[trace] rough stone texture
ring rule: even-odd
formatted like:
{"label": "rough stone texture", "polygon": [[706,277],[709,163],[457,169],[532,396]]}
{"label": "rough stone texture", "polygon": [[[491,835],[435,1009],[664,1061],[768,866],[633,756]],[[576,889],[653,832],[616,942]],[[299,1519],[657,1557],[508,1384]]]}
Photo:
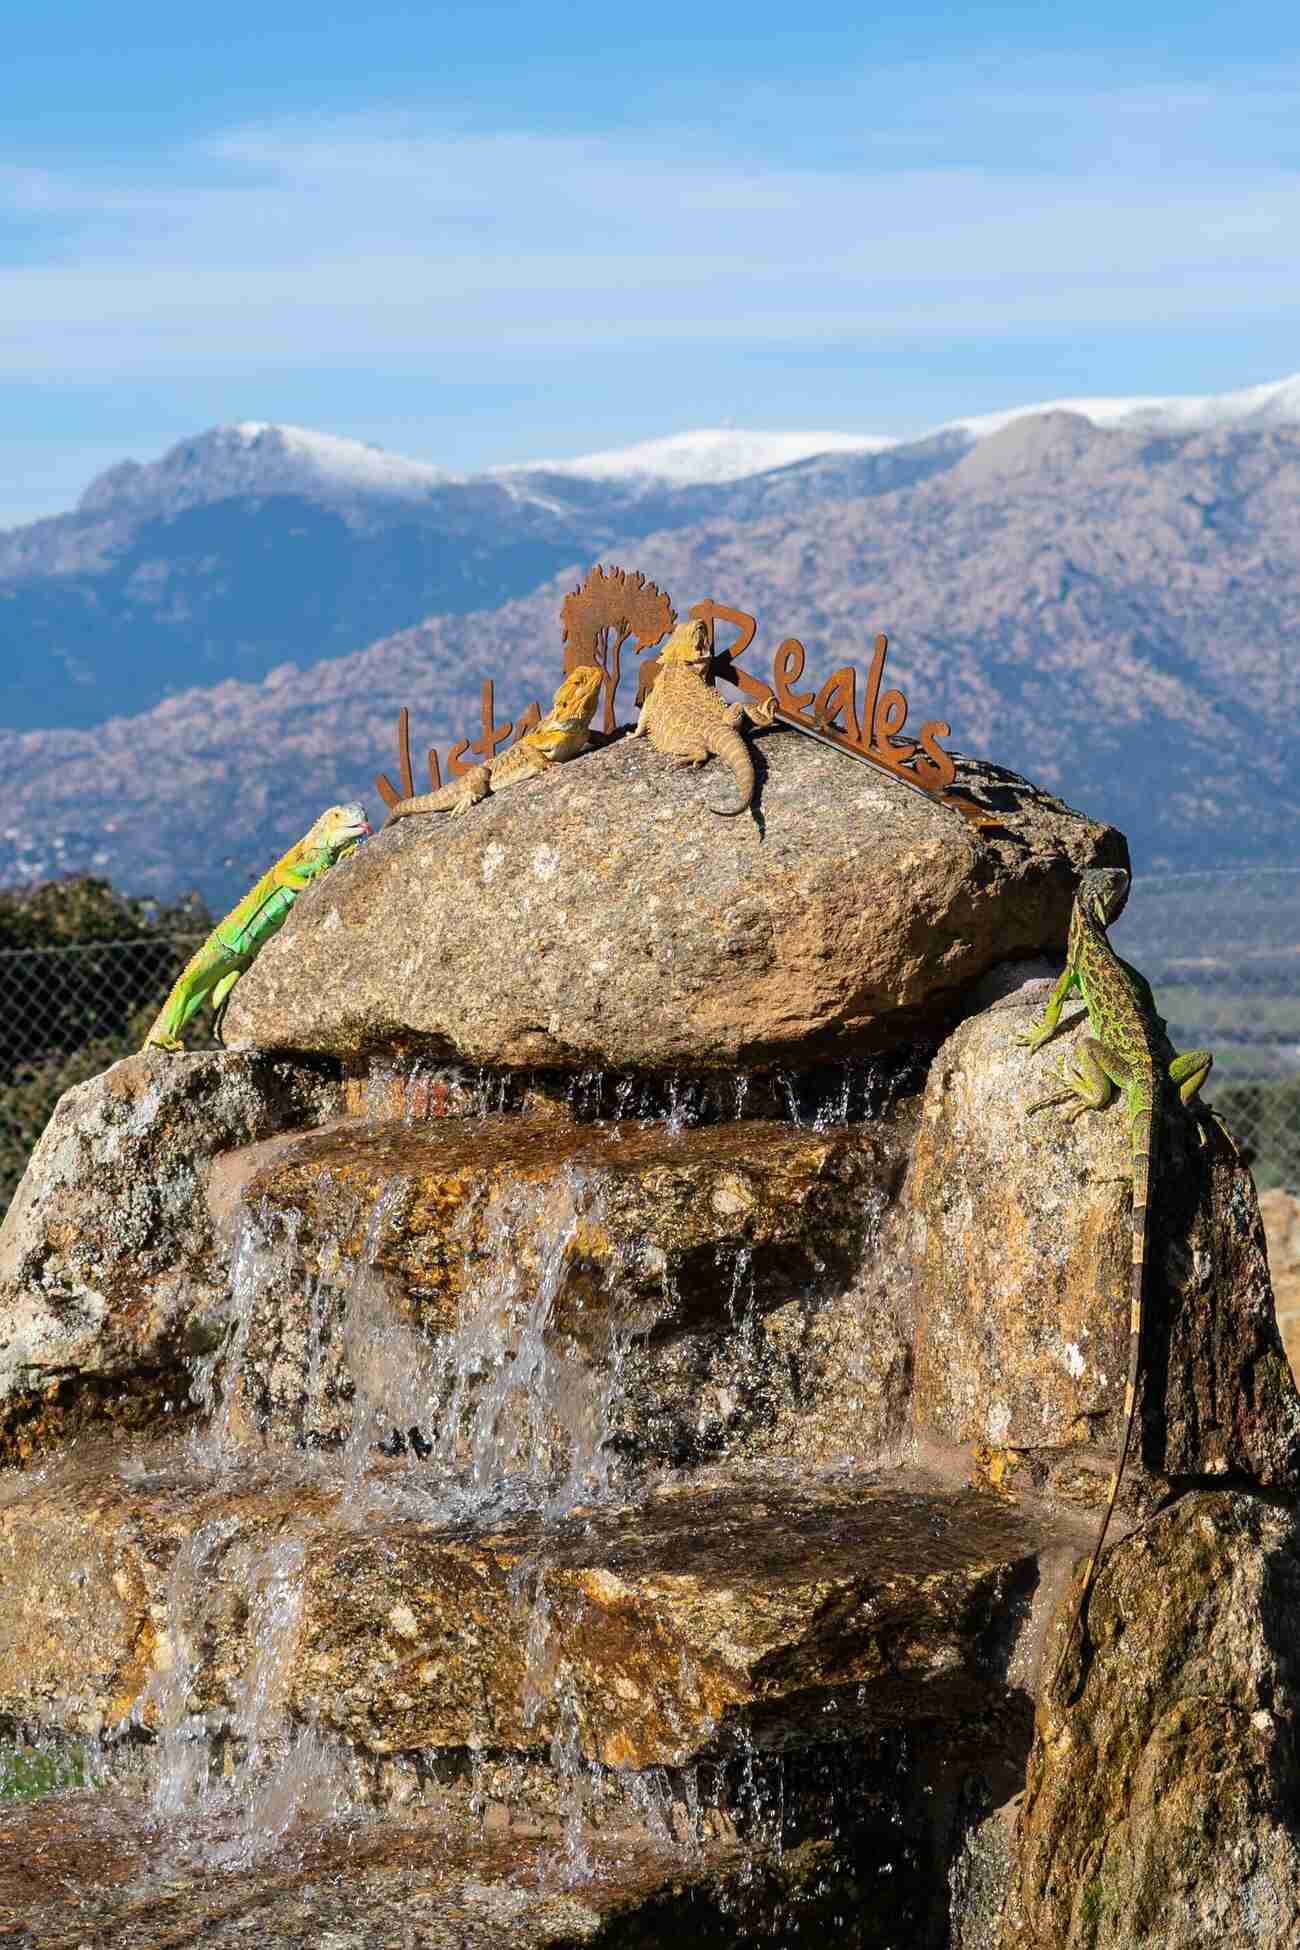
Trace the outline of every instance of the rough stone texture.
{"label": "rough stone texture", "polygon": [[961,777],[1004,819],[1005,829],[977,837],[966,821],[865,766],[787,731],[758,737],[763,838],[750,818],[721,820],[706,810],[717,780],[689,774],[628,738],[488,802],[463,819],[410,819],[378,835],[308,892],[235,990],[226,1022],[229,1042],[350,1055],[396,1043],[502,1067],[716,1069],[753,1061],[805,1063],[899,1044],[952,1019],[962,989],[1000,959],[1063,946],[1077,871],[1090,864],[1127,863],[1123,838],[998,767],[963,766]]}
{"label": "rough stone texture", "polygon": [[[602,1418],[623,1457],[679,1464],[738,1450],[751,1456],[787,1439],[809,1453],[833,1403],[847,1412],[846,1383],[858,1376],[853,1428],[841,1428],[837,1454],[877,1455],[902,1433],[907,1407],[907,1332],[864,1263],[865,1248],[903,1172],[907,1118],[823,1132],[751,1120],[686,1130],[499,1115],[412,1125],[346,1123],[272,1147],[269,1163],[249,1158],[243,1180],[264,1270],[252,1294],[236,1292],[230,1359],[219,1366],[221,1390],[238,1404],[238,1422],[282,1442],[336,1443],[351,1434],[358,1412],[386,1417],[382,1434],[416,1425],[430,1443],[442,1436],[451,1396],[467,1411],[466,1372],[478,1367],[492,1384],[506,1361],[527,1362],[529,1346],[567,1368],[556,1406],[573,1423]],[[521,1426],[516,1468],[536,1463],[537,1426]]]}
{"label": "rough stone texture", "polygon": [[215,1154],[290,1127],[318,1123],[340,1109],[343,1091],[333,1066],[252,1053],[172,1054],[155,1051],[125,1059],[61,1097],[0,1228],[0,1459],[29,1455],[98,1420],[148,1421],[177,1390],[184,1320],[225,1291],[226,1259],[204,1194]]}
{"label": "rough stone texture", "polygon": [[[1015,1868],[1001,1950],[1255,1950],[1263,1943],[1280,1950],[1300,1943],[1300,1763],[1295,1734],[1300,1668],[1295,1622],[1300,1612],[1300,1532],[1295,1511],[1246,1494],[1193,1493],[1109,1554],[1090,1600],[1086,1675],[1074,1704],[1044,1699],[1015,1846]],[[1075,1693],[1080,1659],[1075,1651],[1065,1692]]]}
{"label": "rough stone texture", "polygon": [[[588,1759],[619,1770],[680,1765],[741,1744],[781,1751],[886,1726],[970,1721],[1001,1698],[1037,1550],[1054,1535],[1044,1517],[914,1470],[788,1485],[777,1481],[663,1491],[634,1506],[585,1513],[540,1531],[537,1521],[448,1529],[401,1513],[419,1502],[408,1483],[386,1505],[379,1482],[359,1509],[318,1486],[246,1470],[236,1486],[189,1476],[155,1457],[142,1473],[82,1465],[49,1482],[19,1477],[0,1509],[0,1719],[46,1732],[92,1735],[129,1724],[158,1732],[184,1713],[205,1715],[210,1739],[233,1730],[258,1672],[283,1687],[294,1718],[373,1755],[480,1747],[543,1752],[562,1731]],[[278,1614],[273,1647],[265,1635],[276,1577],[301,1564],[301,1603]]]}
{"label": "rough stone texture", "polygon": [[[1073,1027],[1037,1053],[1016,1046],[1014,1038],[1040,1016],[1048,985],[1032,980],[960,1026],[940,1049],[929,1072],[912,1170],[905,1190],[917,1291],[916,1412],[920,1429],[948,1441],[978,1444],[998,1482],[1032,1456],[1053,1459],[1055,1489],[1082,1498],[1104,1494],[1106,1465],[1091,1474],[1085,1444],[1112,1454],[1121,1437],[1128,1350],[1131,1186],[1129,1129],[1118,1103],[1067,1125],[1053,1109],[1027,1119],[1027,1105],[1051,1093],[1053,1068],[1087,1024],[1080,1008]],[[1152,1191],[1140,1441],[1133,1460],[1164,1477],[1241,1474],[1267,1486],[1294,1483],[1300,1454],[1300,1402],[1276,1330],[1262,1228],[1252,1181],[1220,1129],[1210,1125],[1202,1146],[1195,1119],[1180,1115],[1165,1125],[1167,1147]]]}
{"label": "rough stone texture", "polygon": [[1259,1202],[1266,1235],[1270,1273],[1275,1299],[1279,1330],[1294,1374],[1300,1379],[1300,1196],[1276,1187],[1261,1194]]}
{"label": "rough stone texture", "polygon": [[[245,982],[245,1018],[317,1054],[134,1059],[63,1100],[0,1240],[0,1375],[11,1469],[0,1470],[0,1736],[88,1742],[115,1775],[203,1792],[192,1826],[75,1801],[0,1820],[0,1925],[28,1950],[263,1942],[403,1950],[842,1942],[852,1950],[1088,1950],[1297,1943],[1297,1519],[1279,1496],[1296,1483],[1300,1406],[1275,1330],[1257,1202],[1224,1136],[1175,1125],[1156,1187],[1138,1502],[1192,1479],[1196,1490],[1109,1555],[1090,1609],[1079,1704],[1043,1703],[1029,1797],[1014,1829],[1047,1635],[1118,1440],[1127,1334],[1129,1147],[1122,1115],[1024,1121],[1076,1029],[1036,1055],[1013,1046],[1045,995],[1003,958],[1061,942],[1076,868],[1123,845],[1017,781],[980,774],[1007,827],[989,839],[797,739],[760,739],[766,836],[701,811],[716,782],[661,773],[656,755],[618,745],[454,824],[406,822],[311,891]],[[249,1869],[262,1808],[337,1808],[332,1783],[412,1822],[294,1830],[291,1849]],[[192,1379],[209,1426],[119,1453],[122,1427],[160,1425]],[[901,1053],[945,1033],[921,1097]],[[477,1079],[438,1066],[491,1054],[506,1068]],[[793,1071],[733,1072],[737,1051]],[[576,1882],[543,1888],[545,1858]]]}
{"label": "rough stone texture", "polygon": [[887,1950],[914,1937],[911,1925],[925,1898],[898,1858],[897,1838],[865,1827],[791,1846],[753,1849],[723,1842],[688,1850],[586,1841],[580,1868],[569,1863],[550,1837],[485,1836],[459,1812],[439,1807],[397,1823],[358,1820],[298,1827],[277,1849],[213,1873],[212,1852],[232,1846],[228,1824],[159,1822],[126,1797],[102,1793],[58,1798],[29,1809],[0,1811],[0,1939],[8,1950],[244,1950],[252,1943],[288,1950],[579,1950],[655,1950],[666,1941],[721,1950],[757,1941],[814,1946],[832,1939],[847,1950]]}
{"label": "rough stone texture", "polygon": [[311,1557],[307,1579],[309,1621],[294,1693],[300,1713],[378,1751],[464,1745],[475,1736],[495,1747],[529,1747],[570,1726],[584,1756],[613,1768],[672,1766],[733,1743],[795,1748],[832,1722],[839,1732],[973,1716],[997,1688],[997,1658],[981,1659],[979,1618],[993,1634],[1032,1571],[1029,1561],[1043,1531],[995,1499],[910,1477],[822,1489],[730,1489],[653,1499],[622,1521],[589,1521],[584,1534],[550,1540],[544,1561],[530,1566],[527,1536],[447,1544],[405,1526]]}

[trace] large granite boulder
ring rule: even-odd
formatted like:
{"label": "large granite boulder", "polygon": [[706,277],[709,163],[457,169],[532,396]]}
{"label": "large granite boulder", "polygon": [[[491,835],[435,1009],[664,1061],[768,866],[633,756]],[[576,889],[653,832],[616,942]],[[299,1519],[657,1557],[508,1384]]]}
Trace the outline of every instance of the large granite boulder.
{"label": "large granite boulder", "polygon": [[[154,1796],[135,1828],[108,1794],[0,1825],[0,1928],[54,1929],[51,1880],[76,1908],[67,1939],[233,1943],[252,1915],[267,1941],[396,1943],[413,1916],[429,1945],[783,1941],[944,1950],[1088,1950],[1297,1940],[1296,1672],[1286,1625],[1300,1589],[1294,1510],[1300,1406],[1276,1333],[1259,1211],[1248,1172],[1223,1132],[1175,1117],[1155,1187],[1139,1433],[1126,1498],[1061,1698],[1044,1692],[1122,1426],[1131,1171],[1123,1114],[1025,1119],[1079,1023],[1036,1054],[1014,1042],[1043,1006],[1044,968],[1010,959],[1062,945],[1077,870],[1124,855],[1120,838],[991,767],[964,772],[1003,825],[979,831],[833,753],[777,733],[760,740],[762,827],[707,814],[718,788],[625,741],[451,822],[409,820],[310,889],[235,994],[229,1029],[265,1049],[130,1059],[62,1100],[0,1234],[0,1625],[0,1734],[24,1728],[48,1768],[96,1763]],[[309,1815],[420,1805],[434,1822],[344,1830]],[[582,1901],[532,1903],[543,1835]],[[185,1865],[212,1847],[240,1875],[226,1904]],[[653,1868],[611,1862],[619,1836],[664,1849]],[[283,1835],[295,1885],[249,1867]],[[1132,1515],[1183,1492],[1151,1525],[1126,1533]],[[512,1910],[510,1868],[535,1880]]]}
{"label": "large granite boulder", "polygon": [[930,1035],[960,1012],[961,991],[999,960],[1063,947],[1077,873],[1089,865],[1127,863],[1124,839],[1009,772],[967,764],[959,783],[984,799],[1003,824],[978,833],[959,815],[846,757],[785,730],[759,738],[759,817],[717,818],[707,809],[722,790],[713,772],[689,776],[641,741],[625,739],[480,805],[465,817],[414,817],[380,833],[310,890],[234,991],[226,1025],[230,1043],[349,1056],[397,1044],[493,1066],[697,1071],[757,1063],[802,1065]]}

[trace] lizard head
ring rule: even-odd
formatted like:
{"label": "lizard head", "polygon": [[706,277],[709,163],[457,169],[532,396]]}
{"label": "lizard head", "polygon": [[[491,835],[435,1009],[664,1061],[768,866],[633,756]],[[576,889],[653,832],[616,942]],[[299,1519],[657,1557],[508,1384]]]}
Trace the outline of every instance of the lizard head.
{"label": "lizard head", "polygon": [[713,657],[709,644],[708,625],[702,620],[690,619],[676,627],[661,650],[657,654],[657,661],[661,668],[671,665],[687,665],[704,671]]}
{"label": "lizard head", "polygon": [[1081,877],[1077,892],[1077,898],[1091,916],[1103,927],[1110,925],[1118,918],[1126,903],[1130,887],[1130,876],[1125,870],[1117,868],[1087,870]]}
{"label": "lizard head", "polygon": [[555,694],[550,714],[562,719],[588,723],[594,712],[604,678],[603,673],[596,665],[582,664],[569,672]]}
{"label": "lizard head", "polygon": [[358,801],[332,806],[320,815],[305,837],[303,844],[308,850],[325,849],[338,857],[352,851],[371,830],[364,808]]}

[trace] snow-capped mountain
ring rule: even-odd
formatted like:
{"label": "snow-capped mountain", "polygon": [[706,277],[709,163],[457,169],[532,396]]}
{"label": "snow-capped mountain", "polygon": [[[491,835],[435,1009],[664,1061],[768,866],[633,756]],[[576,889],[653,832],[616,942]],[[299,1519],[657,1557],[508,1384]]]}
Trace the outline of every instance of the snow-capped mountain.
{"label": "snow-capped mountain", "polygon": [[1016,420],[1051,412],[1072,412],[1100,428],[1183,435],[1234,427],[1262,430],[1300,425],[1300,373],[1277,381],[1216,395],[1067,398],[949,421],[938,432],[960,432],[977,441],[999,432]]}
{"label": "snow-capped mountain", "polygon": [[[184,440],[153,462],[122,461],[92,481],[77,505],[82,516],[176,515],[183,509],[245,495],[299,495],[349,509],[362,502],[435,503],[444,514],[449,493],[478,488],[519,509],[522,504],[558,515],[566,511],[556,499],[556,482],[597,485],[629,500],[693,489],[718,488],[814,462],[886,455],[935,444],[957,456],[964,447],[1000,432],[1017,420],[1065,410],[1100,428],[1183,435],[1223,428],[1267,429],[1300,425],[1300,375],[1217,395],[1060,398],[952,420],[906,437],[830,430],[801,432],[742,429],[696,429],[571,457],[505,464],[468,474],[383,449],[358,439],[277,422],[249,421],[218,427]],[[48,522],[0,534],[0,579],[13,572],[24,553],[21,541]]]}
{"label": "snow-capped mountain", "polygon": [[[953,725],[953,744],[1023,771],[1126,830],[1143,870],[1294,858],[1300,839],[1292,734],[1300,697],[1291,646],[1300,616],[1300,532],[1294,518],[1300,427],[1220,426],[1185,437],[1102,427],[1060,411],[1017,420],[989,436],[816,457],[761,475],[630,499],[599,482],[549,482],[558,509],[545,536],[534,504],[482,496],[484,482],[431,489],[429,502],[369,501],[359,522],[304,495],[240,497],[138,525],[99,571],[10,582],[0,603],[0,662],[25,670],[43,706],[80,692],[53,690],[65,645],[83,643],[88,715],[0,730],[11,804],[0,837],[0,881],[107,864],[121,886],[168,895],[198,879],[215,908],[243,889],[232,868],[269,859],[331,799],[374,798],[375,771],[392,768],[397,707],[411,708],[418,750],[464,736],[478,722],[480,681],[491,676],[501,718],[548,697],[560,669],[560,599],[594,558],[644,571],[682,608],[708,594],[759,616],[758,668],[785,632],[797,632],[815,676],[862,657],[874,630],[884,630],[916,723],[939,715]],[[127,681],[155,684],[154,707],[102,722]],[[491,578],[527,592],[484,601]]]}
{"label": "snow-capped mountain", "polygon": [[127,510],[178,513],[182,508],[242,494],[301,493],[327,499],[362,497],[404,501],[419,500],[459,477],[429,463],[392,454],[359,440],[292,426],[251,421],[215,428],[177,443],[155,462],[124,461],[93,480],[78,502],[79,514],[116,514]]}
{"label": "snow-capped mountain", "polygon": [[1218,395],[1061,398],[948,421],[937,428],[902,437],[835,432],[771,432],[731,429],[700,429],[561,460],[540,461],[491,469],[492,474],[516,476],[543,473],[615,483],[634,488],[722,485],[816,458],[839,455],[879,454],[956,434],[972,443],[998,433],[1014,421],[1053,412],[1073,412],[1098,427],[1180,435],[1236,426],[1258,429],[1300,426],[1300,379],[1300,375]]}
{"label": "snow-capped mountain", "polygon": [[680,487],[723,484],[827,454],[878,453],[901,443],[889,437],[832,432],[770,432],[730,429],[700,429],[563,460],[548,460],[491,469],[496,476],[543,473],[634,485]]}
{"label": "snow-capped mountain", "polygon": [[962,492],[992,495],[1010,476],[1037,476],[1050,457],[1055,481],[1075,479],[1073,458],[1051,427],[1071,412],[1075,444],[1090,425],[1123,444],[1112,463],[1136,472],[1156,463],[1140,445],[1152,434],[1236,438],[1300,426],[1300,375],[1208,398],[1067,398],[958,420],[914,440],[851,432],[701,429],[578,455],[464,475],[342,435],[254,419],[218,427],[180,442],[151,462],[124,461],[92,481],[73,513],[0,533],[0,661],[5,677],[0,723],[16,730],[95,725],[114,715],[138,713],[191,686],[262,679],[286,662],[312,668],[432,616],[491,611],[564,573],[573,577],[602,556],[640,563],[643,538],[675,534],[709,522],[783,521],[820,507],[881,503],[961,469]]}

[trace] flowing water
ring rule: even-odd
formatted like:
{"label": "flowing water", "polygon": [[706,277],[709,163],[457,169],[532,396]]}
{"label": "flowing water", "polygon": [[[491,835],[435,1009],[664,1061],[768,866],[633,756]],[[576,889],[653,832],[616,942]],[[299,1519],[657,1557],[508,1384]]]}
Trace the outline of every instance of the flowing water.
{"label": "flowing water", "polygon": [[[601,1191],[581,1168],[571,1165],[550,1180],[505,1184],[459,1226],[465,1298],[454,1330],[429,1338],[396,1311],[374,1262],[386,1225],[405,1194],[400,1179],[385,1185],[360,1226],[365,1243],[353,1260],[330,1252],[305,1269],[301,1212],[245,1208],[239,1215],[227,1300],[208,1351],[194,1361],[192,1393],[202,1415],[187,1445],[187,1466],[210,1483],[245,1484],[251,1468],[329,1495],[331,1523],[361,1527],[398,1518],[440,1527],[531,1515],[547,1525],[619,1493],[609,1417],[632,1329],[614,1301],[627,1256],[612,1255],[601,1269],[596,1354],[556,1321],[581,1229],[601,1220]],[[307,1558],[322,1516],[298,1512],[265,1537],[243,1537],[241,1515],[226,1514],[196,1528],[175,1554],[162,1630],[169,1661],[152,1678],[136,1717],[156,1733],[152,1806],[158,1817],[222,1816],[221,1840],[204,1839],[207,1860],[241,1867],[276,1844],[294,1821],[357,1804],[359,1779],[313,1733],[293,1724],[287,1702]],[[258,1390],[248,1368],[265,1322],[293,1298],[305,1322],[306,1395],[318,1393],[327,1370],[351,1420],[340,1447],[271,1451],[257,1429]],[[574,1790],[565,1820],[564,1877],[581,1874],[580,1838],[591,1778],[562,1705],[565,1673],[547,1649],[540,1545],[515,1579],[520,1612],[531,1614],[524,1686],[528,1724],[560,1702],[549,1762]],[[230,1632],[231,1588],[242,1594],[245,1663],[222,1713],[200,1710],[197,1687],[213,1644]]]}
{"label": "flowing water", "polygon": [[[594,1762],[584,1750],[564,1637],[556,1628],[546,1576],[549,1532],[586,1511],[614,1506],[629,1490],[612,1435],[624,1363],[644,1324],[623,1297],[636,1271],[634,1247],[582,1266],[586,1284],[574,1318],[574,1282],[585,1236],[605,1219],[600,1174],[574,1161],[552,1175],[502,1182],[453,1229],[460,1296],[453,1327],[431,1333],[395,1304],[380,1251],[411,1190],[396,1171],[346,1232],[358,1248],[308,1241],[307,1215],[282,1203],[240,1209],[226,1298],[192,1363],[192,1398],[199,1412],[183,1454],[189,1476],[214,1490],[266,1483],[268,1519],[250,1531],[244,1513],[218,1512],[185,1535],[172,1561],[155,1667],[123,1742],[149,1729],[150,1812],[169,1838],[162,1865],[247,1869],[305,1823],[357,1818],[380,1793],[387,1803],[444,1793],[459,1767],[469,1809],[488,1810],[544,1770],[551,1798],[549,1875],[569,1887],[593,1875],[592,1835],[628,1824],[684,1862],[743,1828],[751,1845],[779,1853],[786,1830],[784,1762],[758,1758],[743,1736],[729,1760],[627,1772]],[[459,1762],[400,1757],[365,1763],[294,1716],[291,1691],[313,1548],[324,1533],[408,1521],[450,1532],[528,1520],[532,1540],[511,1573],[524,1656],[521,1714],[538,1754],[513,1763],[471,1747]],[[751,1078],[669,1079],[662,1090],[593,1070],[568,1084],[567,1111],[581,1122],[616,1112],[609,1144],[653,1115],[670,1141],[700,1122],[741,1119],[751,1099]],[[474,1117],[500,1112],[513,1085],[420,1066],[373,1079],[375,1100],[413,1124],[443,1113],[452,1097]],[[819,1080],[776,1078],[791,1124],[824,1132],[871,1114],[889,1085],[865,1065]],[[717,1289],[741,1374],[758,1362],[760,1327],[749,1247],[718,1250]],[[301,1380],[287,1396],[298,1434],[292,1445],[267,1436],[285,1363]],[[122,1471],[144,1484],[148,1469],[127,1458]],[[221,1663],[233,1643],[243,1650],[228,1672]],[[683,1672],[678,1696],[700,1690]]]}

